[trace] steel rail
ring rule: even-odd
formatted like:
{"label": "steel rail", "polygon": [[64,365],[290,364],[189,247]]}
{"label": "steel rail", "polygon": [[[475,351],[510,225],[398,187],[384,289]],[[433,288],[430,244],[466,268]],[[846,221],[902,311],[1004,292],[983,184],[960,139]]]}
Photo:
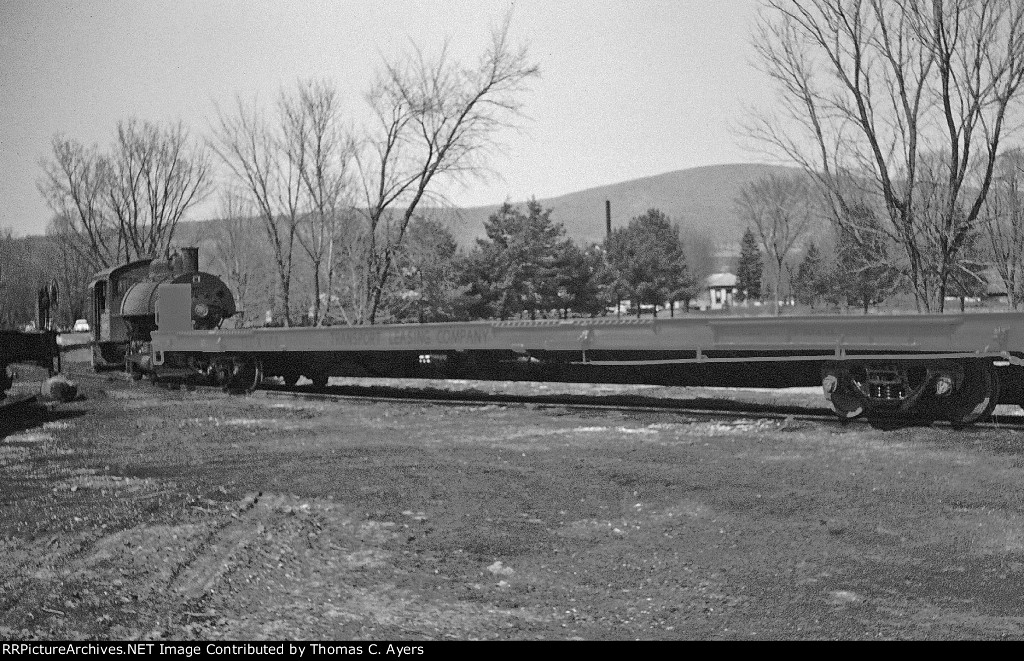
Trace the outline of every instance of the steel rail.
{"label": "steel rail", "polygon": [[[560,396],[512,395],[479,393],[470,396],[454,392],[449,396],[438,396],[437,392],[426,393],[414,391],[400,394],[347,393],[325,392],[331,388],[311,391],[302,387],[263,385],[254,392],[258,396],[302,399],[312,401],[325,401],[363,403],[423,404],[453,406],[501,405],[542,409],[565,409],[587,411],[689,415],[708,418],[742,418],[829,423],[842,427],[853,423],[879,426],[883,429],[932,426],[938,423],[943,429],[950,426],[944,421],[933,422],[892,419],[871,420],[867,416],[849,420],[841,420],[829,409],[721,400],[724,406],[707,406],[707,398],[703,398],[700,406],[689,406],[686,401],[674,400],[664,405],[650,404],[602,403],[591,401],[571,401],[604,398],[609,396],[577,395]],[[1012,428],[1024,428],[1024,416],[994,416],[990,419],[970,426],[977,429]],[[629,398],[628,394],[614,397]]]}

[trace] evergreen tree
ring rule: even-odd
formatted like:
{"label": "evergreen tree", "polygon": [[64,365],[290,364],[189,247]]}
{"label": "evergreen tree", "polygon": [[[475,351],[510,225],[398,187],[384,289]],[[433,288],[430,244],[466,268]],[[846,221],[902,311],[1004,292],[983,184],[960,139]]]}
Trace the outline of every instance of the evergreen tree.
{"label": "evergreen tree", "polygon": [[526,313],[534,320],[539,312],[560,308],[558,295],[559,283],[560,256],[566,252],[565,226],[550,219],[551,209],[545,209],[534,199],[527,203],[525,212],[507,201],[485,223],[486,239],[478,240],[477,250],[472,252],[461,281],[469,287],[467,294],[472,303],[471,308],[480,313],[486,310],[488,315],[505,319],[517,314]]}
{"label": "evergreen tree", "polygon": [[469,320],[486,319],[495,316],[494,304],[500,284],[493,281],[494,275],[483,249],[478,244],[462,257],[456,264],[457,282],[463,286],[461,295],[456,302],[457,313],[456,320]]}
{"label": "evergreen tree", "polygon": [[606,252],[609,265],[615,273],[616,286],[629,295],[639,318],[642,304],[655,306],[655,317],[657,313],[657,305],[683,298],[687,300],[692,297],[695,285],[689,274],[678,228],[672,224],[664,213],[656,209],[650,209],[646,214],[631,220],[627,227],[614,230],[606,241]]}
{"label": "evergreen tree", "polygon": [[829,286],[828,277],[823,258],[815,243],[813,241],[808,244],[804,258],[798,269],[796,281],[793,287],[795,297],[798,302],[808,305],[812,308],[825,296]]}
{"label": "evergreen tree", "polygon": [[902,274],[893,266],[893,261],[890,257],[888,240],[881,230],[876,214],[868,207],[856,207],[850,210],[850,220],[841,226],[836,249],[836,264],[826,298],[835,304],[859,305],[867,315],[870,306],[879,303],[896,291]]}
{"label": "evergreen tree", "polygon": [[555,279],[557,298],[553,307],[559,310],[563,318],[568,318],[570,313],[593,316],[602,312],[606,306],[600,295],[599,282],[604,266],[604,253],[600,244],[594,244],[583,250],[570,241],[566,241],[561,244],[557,258],[557,271]]}
{"label": "evergreen tree", "polygon": [[743,300],[761,300],[761,284],[763,272],[763,261],[756,237],[752,229],[748,227],[742,238],[739,262],[737,268],[737,277],[738,299]]}

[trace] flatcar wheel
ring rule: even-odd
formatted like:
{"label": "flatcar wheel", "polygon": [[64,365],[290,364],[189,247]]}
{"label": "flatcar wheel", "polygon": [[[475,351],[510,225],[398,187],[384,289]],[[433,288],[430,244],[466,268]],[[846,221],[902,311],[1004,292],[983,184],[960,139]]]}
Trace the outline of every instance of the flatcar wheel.
{"label": "flatcar wheel", "polygon": [[826,371],[823,376],[822,387],[831,407],[841,422],[845,423],[864,415],[866,408],[862,398],[852,391],[857,385],[851,382],[849,375],[845,372]]}
{"label": "flatcar wheel", "polygon": [[912,422],[911,418],[903,414],[898,409],[886,408],[879,410],[874,410],[868,417],[868,422],[872,428],[884,431],[890,431],[902,428]]}
{"label": "flatcar wheel", "polygon": [[864,414],[865,408],[859,399],[851,394],[837,392],[832,394],[831,399],[832,407],[840,421],[844,422],[858,418]]}
{"label": "flatcar wheel", "polygon": [[313,387],[317,389],[321,389],[326,388],[329,378],[327,375],[318,374],[310,377]]}
{"label": "flatcar wheel", "polygon": [[299,374],[285,374],[282,378],[284,385],[288,387],[292,387],[296,385],[299,378]]}
{"label": "flatcar wheel", "polygon": [[252,393],[254,391],[262,384],[263,378],[263,369],[262,364],[259,360],[248,363],[247,368],[249,378],[247,378],[245,390],[246,394]]}
{"label": "flatcar wheel", "polygon": [[971,363],[965,366],[964,380],[959,389],[951,395],[945,406],[946,416],[952,426],[957,430],[973,424],[991,414],[999,400],[999,383],[995,370],[988,364]]}
{"label": "flatcar wheel", "polygon": [[225,387],[225,391],[234,394],[251,394],[263,381],[263,371],[261,362],[257,360],[245,359],[237,359],[232,365]]}

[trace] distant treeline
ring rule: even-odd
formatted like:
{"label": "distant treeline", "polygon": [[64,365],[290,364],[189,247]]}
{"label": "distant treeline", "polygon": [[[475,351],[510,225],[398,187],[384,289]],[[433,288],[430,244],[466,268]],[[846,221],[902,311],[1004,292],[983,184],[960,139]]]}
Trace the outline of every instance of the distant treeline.
{"label": "distant treeline", "polygon": [[[675,301],[688,305],[715,264],[714,243],[696,237],[685,246],[678,227],[655,208],[613,232],[604,243],[579,246],[565,235],[564,225],[551,220],[551,211],[532,200],[523,206],[506,203],[485,222],[486,237],[468,249],[459,247],[450,229],[434,219],[418,217],[411,222],[402,250],[395,255],[395,275],[383,294],[377,322],[429,322],[482,319],[539,318],[607,315],[613,307],[628,301],[633,313],[669,311]],[[220,275],[232,289],[242,312],[236,323],[251,325],[284,323],[274,276],[267,267],[272,251],[256,228],[258,220],[241,217],[214,222],[184,224],[178,239],[201,246],[201,266]],[[17,327],[30,323],[35,315],[35,295],[39,286],[56,278],[63,294],[53,317],[58,325],[67,326],[89,314],[86,287],[92,273],[84,264],[61,264],[59,242],[51,237],[5,238],[0,248],[13,259],[4,261],[2,318],[4,326]],[[321,317],[315,319],[311,261],[299,259],[292,264],[292,323],[352,324],[351,305],[363,277],[356,269],[335,279],[332,290],[320,292]]]}

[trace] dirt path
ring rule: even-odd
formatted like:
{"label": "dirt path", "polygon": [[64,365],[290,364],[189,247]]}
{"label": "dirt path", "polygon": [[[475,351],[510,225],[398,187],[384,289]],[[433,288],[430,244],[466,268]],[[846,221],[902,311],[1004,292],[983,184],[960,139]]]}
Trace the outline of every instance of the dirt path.
{"label": "dirt path", "polygon": [[1024,521],[1020,486],[1024,472],[1024,435],[1012,429],[965,433],[925,428],[895,432],[749,419],[709,422],[678,415],[636,416],[518,408],[298,402],[161,389],[82,373],[79,377],[87,399],[0,439],[0,629],[0,639],[165,638],[462,639],[485,638],[1024,638]]}

